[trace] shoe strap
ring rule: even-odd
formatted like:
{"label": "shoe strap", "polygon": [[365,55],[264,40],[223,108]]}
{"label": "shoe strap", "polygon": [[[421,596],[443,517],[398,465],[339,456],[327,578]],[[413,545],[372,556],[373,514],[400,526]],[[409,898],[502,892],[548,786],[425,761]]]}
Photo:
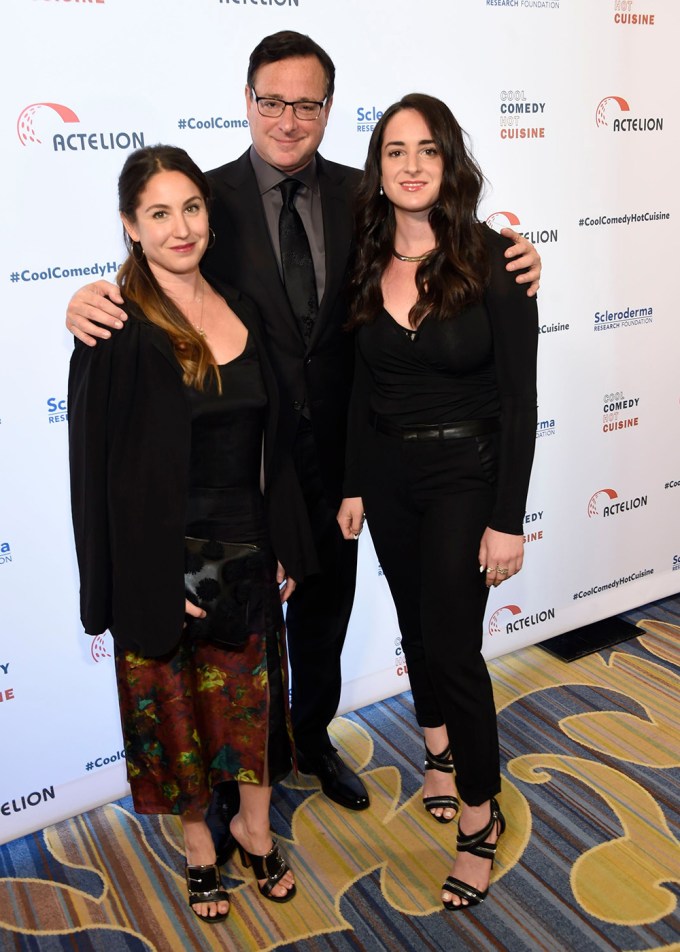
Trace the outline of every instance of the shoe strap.
{"label": "shoe strap", "polygon": [[445,773],[453,773],[454,768],[452,760],[451,748],[448,746],[439,754],[433,754],[425,745],[425,751],[426,755],[424,764],[425,770],[433,769]]}
{"label": "shoe strap", "polygon": [[185,872],[187,887],[191,896],[197,896],[208,897],[222,888],[221,880],[218,866],[215,864],[191,866],[185,866]]}
{"label": "shoe strap", "polygon": [[485,842],[498,824],[498,838],[505,831],[505,820],[496,800],[491,798],[491,814],[489,822],[484,828],[473,834],[467,835],[460,830],[460,825],[457,840],[457,852],[468,852],[476,856],[493,860],[496,852],[497,843]]}
{"label": "shoe strap", "polygon": [[456,797],[448,795],[440,795],[438,796],[433,796],[423,797],[423,802],[427,810],[430,810],[440,808],[456,810],[457,811],[459,807],[459,802]]}
{"label": "shoe strap", "polygon": [[449,876],[441,888],[456,895],[460,898],[468,899],[472,904],[477,904],[482,903],[488,894],[488,890],[483,892],[468,884],[454,877]]}
{"label": "shoe strap", "polygon": [[268,879],[267,887],[269,891],[273,888],[289,869],[278,847],[276,840],[274,840],[272,847],[265,855],[261,856],[250,855],[254,872],[257,879]]}

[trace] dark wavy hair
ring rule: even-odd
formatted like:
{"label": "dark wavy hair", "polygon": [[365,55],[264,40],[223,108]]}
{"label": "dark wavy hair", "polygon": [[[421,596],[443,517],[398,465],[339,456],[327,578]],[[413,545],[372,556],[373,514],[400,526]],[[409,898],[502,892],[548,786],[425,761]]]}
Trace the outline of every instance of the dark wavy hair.
{"label": "dark wavy hair", "polygon": [[419,266],[416,272],[418,299],[409,314],[409,322],[415,328],[427,314],[441,320],[455,316],[466,305],[481,298],[488,276],[488,256],[477,209],[485,180],[465,141],[465,134],[447,105],[438,99],[421,93],[410,93],[389,107],[378,121],[371,137],[362,181],[357,194],[355,221],[355,256],[350,278],[350,328],[372,321],[383,307],[381,279],[391,259],[394,244],[395,226],[394,208],[386,196],[380,194],[381,174],[381,155],[385,129],[391,118],[403,110],[414,110],[424,118],[443,161],[443,173],[439,197],[428,216],[436,241],[435,250]]}
{"label": "dark wavy hair", "polygon": [[[208,375],[212,376],[217,388],[221,389],[218,369],[211,351],[204,339],[189,322],[179,308],[161,288],[149,266],[140,243],[132,241],[125,229],[124,237],[128,255],[117,275],[117,282],[126,299],[136,304],[148,320],[158,326],[168,334],[176,357],[182,369],[184,383],[202,391],[205,387]],[[177,171],[188,177],[198,189],[208,208],[210,203],[210,188],[207,178],[184,149],[160,144],[133,151],[128,157],[120,174],[118,184],[119,210],[131,223],[135,221],[141,194],[152,177],[162,171]]]}
{"label": "dark wavy hair", "polygon": [[252,90],[255,74],[261,66],[296,57],[317,57],[326,75],[326,97],[330,99],[334,92],[335,68],[334,63],[324,49],[308,36],[294,31],[281,31],[263,38],[250,55],[247,76],[247,84]]}

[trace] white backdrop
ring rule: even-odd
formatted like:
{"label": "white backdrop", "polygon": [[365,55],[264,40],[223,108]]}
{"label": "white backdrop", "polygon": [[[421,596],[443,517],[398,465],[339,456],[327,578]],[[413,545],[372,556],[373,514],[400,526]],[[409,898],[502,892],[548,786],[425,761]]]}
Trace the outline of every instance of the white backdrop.
{"label": "white backdrop", "polygon": [[[64,328],[65,305],[74,290],[100,273],[112,279],[123,252],[116,210],[116,179],[129,148],[163,141],[184,146],[206,170],[240,154],[249,142],[242,94],[249,51],[263,36],[286,27],[308,33],[329,50],[338,70],[335,104],[322,152],[331,158],[361,167],[372,125],[384,106],[412,90],[444,97],[466,129],[489,183],[482,210],[497,229],[509,222],[533,240],[543,255],[537,455],[527,509],[525,571],[492,593],[485,628],[485,655],[490,658],[671,593],[680,588],[680,478],[678,320],[671,290],[676,264],[678,113],[676,85],[669,78],[680,28],[680,5],[669,0],[372,0],[46,0],[15,0],[1,15],[5,38],[0,131],[7,177],[4,203],[0,402],[0,843],[126,793],[109,635],[93,640],[80,629],[67,486],[66,379],[72,340]],[[344,657],[343,711],[408,688],[393,605],[367,534],[361,540],[358,593]]]}

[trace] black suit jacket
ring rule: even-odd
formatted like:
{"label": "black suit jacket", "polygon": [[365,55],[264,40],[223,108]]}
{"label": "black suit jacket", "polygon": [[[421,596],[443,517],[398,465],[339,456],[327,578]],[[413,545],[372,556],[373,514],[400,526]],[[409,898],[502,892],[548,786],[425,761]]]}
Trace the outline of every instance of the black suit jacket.
{"label": "black suit jacket", "polygon": [[247,151],[236,160],[207,173],[213,192],[210,218],[216,237],[214,246],[205,254],[202,266],[208,279],[224,281],[239,289],[257,304],[263,319],[270,356],[278,381],[282,399],[281,424],[283,439],[292,446],[303,404],[309,408],[320,467],[329,503],[336,504],[341,498],[348,407],[353,367],[353,336],[342,329],[348,317],[345,292],[346,272],[352,244],[354,195],[362,174],[356,169],[330,162],[317,155],[317,170],[322,204],[326,265],[325,289],[309,345],[305,345],[299,326],[291,310],[279,273],[252,164]]}
{"label": "black suit jacket", "polygon": [[[184,542],[191,441],[191,411],[181,371],[167,335],[130,304],[125,304],[129,317],[123,330],[92,349],[76,340],[70,368],[68,396],[71,503],[80,578],[81,619],[86,632],[95,635],[109,629],[118,644],[147,656],[162,656],[180,640],[184,618]],[[256,342],[268,398],[264,467],[269,531],[274,552],[292,578],[297,580],[319,569],[303,498],[289,453],[282,451],[278,435],[278,398],[274,374],[263,345],[258,316],[252,303],[236,292],[217,286]]]}

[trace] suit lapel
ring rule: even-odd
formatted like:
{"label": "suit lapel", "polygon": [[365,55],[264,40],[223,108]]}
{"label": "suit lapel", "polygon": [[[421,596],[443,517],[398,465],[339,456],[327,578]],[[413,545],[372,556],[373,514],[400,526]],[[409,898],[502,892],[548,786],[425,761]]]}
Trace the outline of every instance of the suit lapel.
{"label": "suit lapel", "polygon": [[[269,302],[266,308],[267,313],[282,318],[302,340],[300,326],[292,311],[280,276],[259,190],[248,152],[246,152],[232,165],[233,175],[224,181],[233,191],[233,207],[235,211],[235,224],[236,233],[233,237],[233,246],[237,249],[235,257],[241,274],[233,276],[232,283],[248,292],[248,285],[254,285],[258,290],[257,300],[261,300],[265,295]],[[247,281],[243,281],[242,275],[248,275]]]}
{"label": "suit lapel", "polygon": [[334,308],[337,299],[342,290],[346,277],[346,272],[352,238],[352,221],[349,207],[350,197],[344,172],[331,169],[322,157],[317,154],[317,168],[322,204],[326,269],[325,288],[312,336],[312,344],[317,340]]}

